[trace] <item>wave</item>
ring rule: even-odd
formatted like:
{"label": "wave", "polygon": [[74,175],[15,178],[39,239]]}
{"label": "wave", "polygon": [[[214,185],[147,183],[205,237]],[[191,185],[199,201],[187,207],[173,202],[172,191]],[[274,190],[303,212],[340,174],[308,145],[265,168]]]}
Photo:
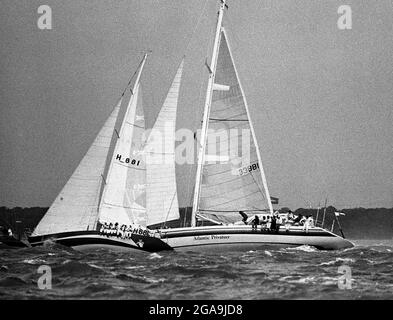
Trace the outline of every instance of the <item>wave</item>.
{"label": "wave", "polygon": [[338,264],[347,263],[355,263],[355,259],[351,258],[336,258],[336,259],[331,261],[319,263],[321,264],[318,265],[322,266],[326,266]]}
{"label": "wave", "polygon": [[27,284],[27,282],[21,278],[19,277],[14,276],[10,276],[2,279],[0,279],[0,287],[15,287],[26,286]]}
{"label": "wave", "polygon": [[96,267],[84,262],[75,261],[67,259],[68,260],[63,261],[60,265],[56,265],[52,267],[52,273],[58,275],[64,275],[78,277],[76,276],[88,275],[92,275],[105,274],[106,272],[101,268]]}
{"label": "wave", "polygon": [[[392,283],[391,279],[393,258],[391,246],[376,245],[376,242],[341,251],[321,251],[309,246],[255,250],[247,252],[237,251],[212,255],[203,253],[163,253],[136,255],[98,250],[90,253],[81,253],[58,246],[45,248],[32,248],[3,252],[0,256],[0,298],[57,299],[245,299],[331,299],[347,297],[366,298],[392,298]],[[38,266],[44,263],[52,267],[53,279],[53,290],[44,294],[36,289]],[[341,275],[338,271],[340,265],[349,265],[352,270],[353,289],[345,292],[338,290],[338,280]]]}
{"label": "wave", "polygon": [[41,265],[46,263],[46,260],[41,259],[37,258],[38,259],[26,259],[22,261],[24,263],[34,265]]}
{"label": "wave", "polygon": [[274,255],[270,252],[271,251],[265,250],[264,252],[266,255],[271,257],[272,256]]}
{"label": "wave", "polygon": [[319,250],[314,247],[307,245],[300,245],[302,246],[286,248],[284,250],[292,251],[296,251],[311,252],[318,252]]}

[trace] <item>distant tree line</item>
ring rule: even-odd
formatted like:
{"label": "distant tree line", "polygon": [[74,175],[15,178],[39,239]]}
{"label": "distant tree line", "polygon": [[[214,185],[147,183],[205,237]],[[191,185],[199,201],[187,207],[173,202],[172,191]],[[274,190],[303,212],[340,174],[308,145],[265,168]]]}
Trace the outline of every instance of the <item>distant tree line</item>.
{"label": "distant tree line", "polygon": [[[338,209],[331,206],[326,208],[325,221],[324,227],[330,229],[335,219],[335,212],[341,212],[345,214],[345,216],[339,216],[338,218],[346,237],[352,239],[393,239],[393,208],[357,208],[336,210]],[[295,211],[295,214],[312,215],[315,220],[318,212],[318,221],[321,223],[323,219],[324,208],[319,210],[315,209],[308,209],[300,208]],[[335,233],[339,234],[337,223],[335,221],[334,228]]]}

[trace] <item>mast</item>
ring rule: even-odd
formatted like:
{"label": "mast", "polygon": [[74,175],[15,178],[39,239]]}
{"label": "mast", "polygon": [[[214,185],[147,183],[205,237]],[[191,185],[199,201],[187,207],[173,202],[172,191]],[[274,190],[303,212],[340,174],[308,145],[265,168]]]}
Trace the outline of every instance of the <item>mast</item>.
{"label": "mast", "polygon": [[221,2],[218,17],[215,38],[212,55],[211,63],[208,67],[210,75],[209,76],[204,112],[201,134],[201,143],[198,156],[198,160],[197,169],[195,189],[194,193],[192,213],[191,222],[191,227],[196,227],[196,213],[198,209],[198,204],[201,185],[202,170],[206,148],[206,141],[207,137],[208,123],[210,112],[216,71],[218,55],[218,51],[222,26],[224,11],[226,7],[226,0],[220,0]]}
{"label": "mast", "polygon": [[320,209],[320,204],[319,202],[316,216],[316,224],[318,224],[319,213]]}
{"label": "mast", "polygon": [[326,214],[327,206],[327,199],[328,201],[327,197],[325,200],[325,204],[323,213],[322,228],[324,227],[325,218]]}
{"label": "mast", "polygon": [[135,90],[140,81],[141,75],[148,56],[148,53],[145,53],[141,63],[140,66],[139,71],[137,75],[136,81],[135,81],[132,93],[134,93]]}

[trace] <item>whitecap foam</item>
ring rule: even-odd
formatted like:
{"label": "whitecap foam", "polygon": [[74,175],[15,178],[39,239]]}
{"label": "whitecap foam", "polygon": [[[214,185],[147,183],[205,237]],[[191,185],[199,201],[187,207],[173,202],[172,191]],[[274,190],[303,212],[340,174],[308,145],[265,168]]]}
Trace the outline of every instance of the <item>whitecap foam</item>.
{"label": "whitecap foam", "polygon": [[318,265],[323,266],[335,265],[337,263],[354,263],[355,261],[354,259],[348,258],[336,258],[336,259],[331,261],[325,262],[323,262]]}
{"label": "whitecap foam", "polygon": [[26,259],[22,261],[24,262],[23,263],[35,265],[36,264],[41,264],[46,263],[46,261],[42,259]]}
{"label": "whitecap foam", "polygon": [[318,265],[322,266],[326,266],[333,265],[336,263],[336,260],[331,260],[333,261],[323,262]]}
{"label": "whitecap foam", "polygon": [[310,276],[298,278],[294,278],[293,276],[287,276],[279,279],[280,281],[284,281],[289,283],[300,284],[306,284],[315,283],[316,281],[316,277],[314,276]]}
{"label": "whitecap foam", "polygon": [[87,263],[89,264],[87,265],[93,268],[104,270],[104,268],[96,265],[94,264]]}
{"label": "whitecap foam", "polygon": [[269,256],[273,256],[273,255],[270,251],[266,250],[265,249],[264,253]]}
{"label": "whitecap foam", "polygon": [[308,245],[301,245],[301,246],[293,248],[289,248],[286,250],[293,250],[307,252],[314,252],[319,251],[314,247],[312,247]]}
{"label": "whitecap foam", "polygon": [[152,253],[151,255],[150,253],[149,259],[160,259],[164,256],[162,256],[157,253]]}
{"label": "whitecap foam", "polygon": [[146,281],[153,284],[157,283],[161,283],[165,282],[165,279],[163,278],[156,279],[154,278],[144,277],[145,281]]}
{"label": "whitecap foam", "polygon": [[354,263],[355,261],[355,259],[349,258],[336,258],[336,261],[339,262],[345,262]]}
{"label": "whitecap foam", "polygon": [[323,278],[319,279],[319,283],[322,285],[329,285],[329,286],[333,285],[337,285],[338,283],[338,278],[332,277],[321,277]]}
{"label": "whitecap foam", "polygon": [[125,269],[127,269],[131,270],[135,269],[146,268],[143,266],[128,266],[130,267],[125,267]]}

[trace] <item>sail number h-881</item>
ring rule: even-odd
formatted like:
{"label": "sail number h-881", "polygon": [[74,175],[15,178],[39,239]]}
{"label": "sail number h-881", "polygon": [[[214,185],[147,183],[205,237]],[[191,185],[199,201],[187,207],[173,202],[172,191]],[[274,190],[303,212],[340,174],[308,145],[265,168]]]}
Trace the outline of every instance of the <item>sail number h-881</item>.
{"label": "sail number h-881", "polygon": [[116,161],[117,160],[122,163],[134,165],[138,166],[140,165],[140,161],[138,161],[134,159],[126,158],[123,162],[122,157],[119,153],[116,157]]}

